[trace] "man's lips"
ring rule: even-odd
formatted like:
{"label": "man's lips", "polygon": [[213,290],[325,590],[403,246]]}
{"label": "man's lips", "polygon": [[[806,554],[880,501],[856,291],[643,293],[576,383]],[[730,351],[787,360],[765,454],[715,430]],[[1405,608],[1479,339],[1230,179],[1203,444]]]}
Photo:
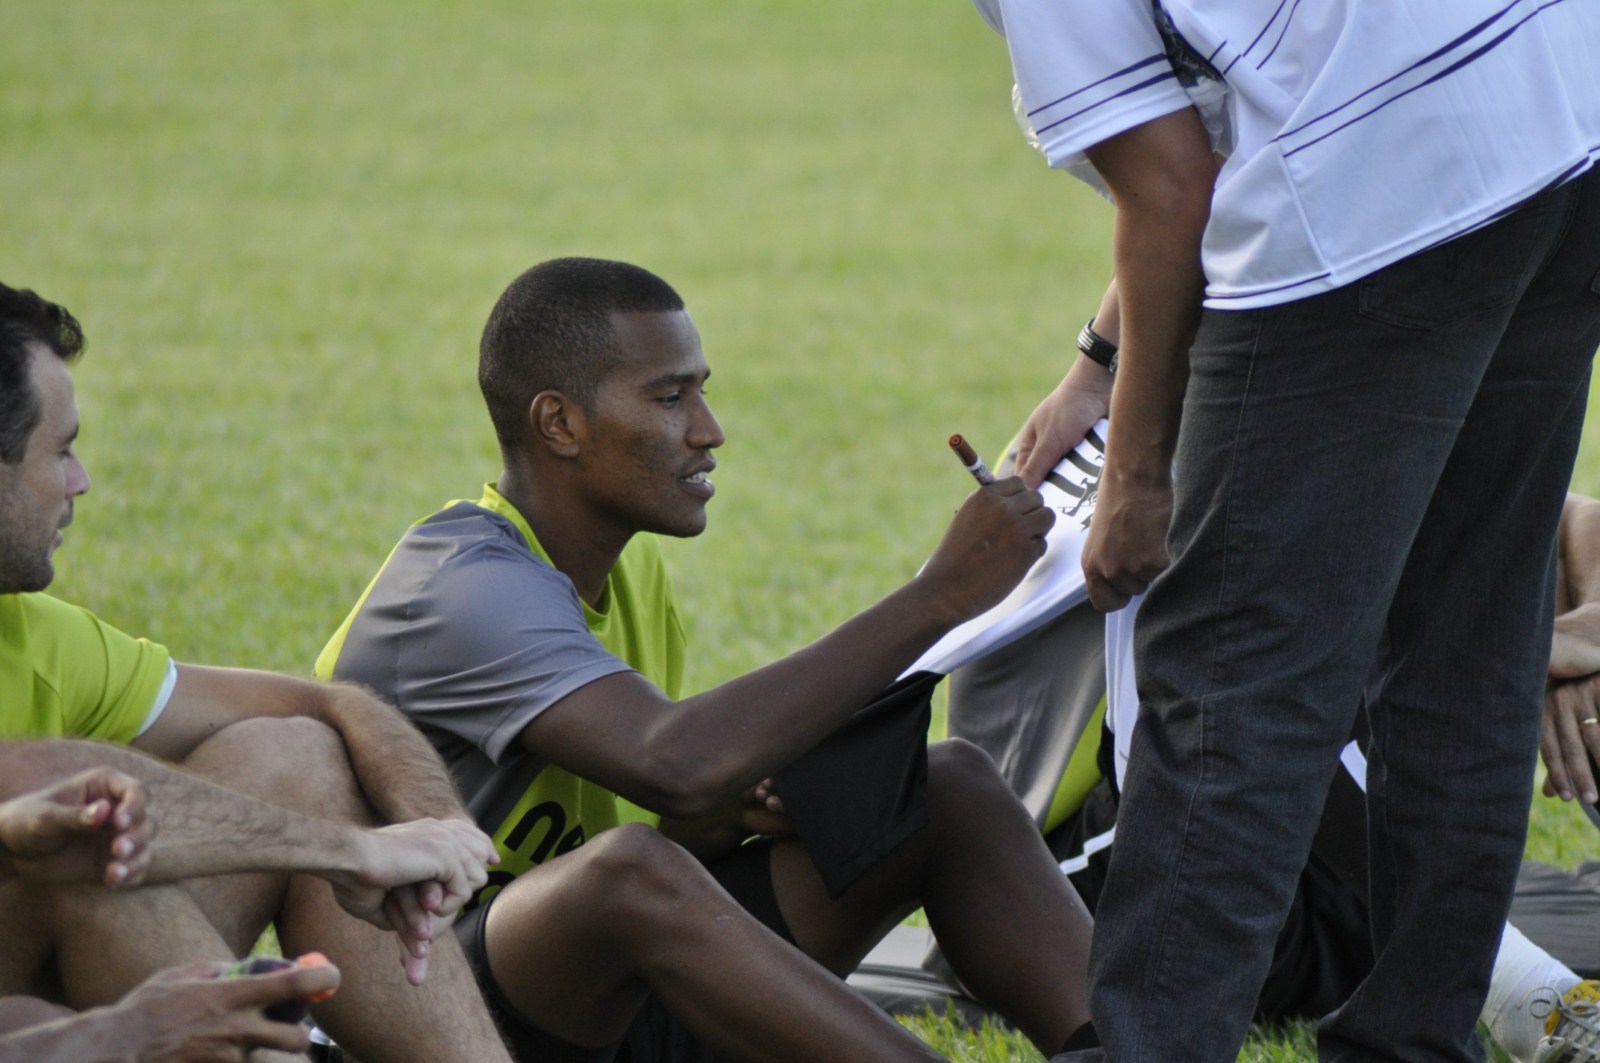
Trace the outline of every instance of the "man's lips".
{"label": "man's lips", "polygon": [[708,475],[715,469],[715,463],[710,463],[680,477],[678,481],[693,493],[709,499],[715,492],[715,487]]}

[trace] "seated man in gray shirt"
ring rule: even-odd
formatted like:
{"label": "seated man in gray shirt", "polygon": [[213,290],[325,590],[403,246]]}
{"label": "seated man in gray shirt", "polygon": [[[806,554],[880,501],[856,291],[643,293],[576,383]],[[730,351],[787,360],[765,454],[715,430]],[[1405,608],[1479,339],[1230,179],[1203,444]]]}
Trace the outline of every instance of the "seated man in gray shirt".
{"label": "seated man in gray shirt", "polygon": [[505,466],[477,501],[453,503],[409,530],[319,659],[317,673],[367,684],[398,704],[436,744],[502,861],[458,929],[523,1059],[565,1060],[678,1059],[929,1059],[930,1050],[839,981],[893,924],[921,905],[961,979],[1048,1054],[1094,1042],[1083,999],[1090,919],[988,757],[962,742],[932,747],[925,780],[928,821],[835,897],[787,825],[780,796],[767,782],[867,704],[949,629],[1000,601],[1040,555],[1052,516],[1016,478],[973,492],[923,571],[898,591],[805,649],[699,695],[679,698],[685,638],[655,535],[692,536],[703,530],[722,431],[703,395],[709,368],[681,297],[656,275],[623,263],[563,258],[529,269],[500,297],[483,334],[479,375]]}

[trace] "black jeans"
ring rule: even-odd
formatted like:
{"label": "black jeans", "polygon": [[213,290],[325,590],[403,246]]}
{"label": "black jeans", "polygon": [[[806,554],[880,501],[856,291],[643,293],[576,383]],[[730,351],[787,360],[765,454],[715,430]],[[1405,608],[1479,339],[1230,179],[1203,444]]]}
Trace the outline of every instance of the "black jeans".
{"label": "black jeans", "polygon": [[1319,1031],[1322,1059],[1470,1060],[1482,1057],[1473,1034],[1512,890],[1525,835],[1553,613],[1553,541],[1583,422],[1591,359],[1600,340],[1600,171],[1592,171],[1480,229],[1332,292],[1260,311],[1206,312],[1193,351],[1176,463],[1170,569],[1151,587],[1136,623],[1141,708],[1091,960],[1092,1012],[1110,1058],[1119,1063],[1234,1060],[1356,712],[1368,712],[1372,919],[1376,964],[1365,984]]}

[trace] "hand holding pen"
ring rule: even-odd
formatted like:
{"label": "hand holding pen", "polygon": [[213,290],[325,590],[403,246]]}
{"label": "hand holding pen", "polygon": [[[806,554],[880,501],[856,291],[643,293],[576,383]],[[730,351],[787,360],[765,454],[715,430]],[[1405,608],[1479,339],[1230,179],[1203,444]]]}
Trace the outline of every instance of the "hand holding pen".
{"label": "hand holding pen", "polygon": [[951,436],[948,442],[957,457],[981,486],[992,484],[996,480],[991,471],[969,443],[959,433]]}
{"label": "hand holding pen", "polygon": [[953,611],[955,622],[965,621],[996,604],[1009,593],[1044,552],[1046,536],[1054,520],[1054,512],[1043,504],[1041,496],[1014,476],[999,481],[959,435],[950,439],[951,448],[982,488],[971,493],[957,511],[942,540],[917,578],[939,588],[938,599]]}

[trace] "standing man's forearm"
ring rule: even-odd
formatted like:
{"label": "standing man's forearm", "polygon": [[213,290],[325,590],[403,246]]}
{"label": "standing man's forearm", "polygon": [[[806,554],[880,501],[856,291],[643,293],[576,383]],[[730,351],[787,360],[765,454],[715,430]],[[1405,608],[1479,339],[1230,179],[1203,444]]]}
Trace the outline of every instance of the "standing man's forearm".
{"label": "standing man's forearm", "polygon": [[1119,355],[1111,408],[1112,428],[1107,457],[1108,470],[1127,478],[1165,480],[1169,473],[1188,373],[1188,350],[1197,326],[1205,284],[1200,262],[1200,241],[1209,214],[1210,174],[1174,176],[1140,169],[1131,145],[1115,152],[1110,143],[1095,152],[1112,151],[1132,174],[1112,187],[1118,195],[1114,247],[1117,274]]}
{"label": "standing man's forearm", "polygon": [[1166,566],[1165,537],[1171,514],[1170,472],[1188,374],[1188,350],[1198,323],[1205,282],[1199,252],[1208,218],[1216,165],[1199,115],[1188,108],[1135,128],[1089,150],[1089,156],[1111,188],[1117,209],[1114,243],[1116,284],[1120,312],[1118,370],[1111,401],[1110,432],[1096,511],[1083,557],[1091,598],[1099,609],[1119,608]]}

